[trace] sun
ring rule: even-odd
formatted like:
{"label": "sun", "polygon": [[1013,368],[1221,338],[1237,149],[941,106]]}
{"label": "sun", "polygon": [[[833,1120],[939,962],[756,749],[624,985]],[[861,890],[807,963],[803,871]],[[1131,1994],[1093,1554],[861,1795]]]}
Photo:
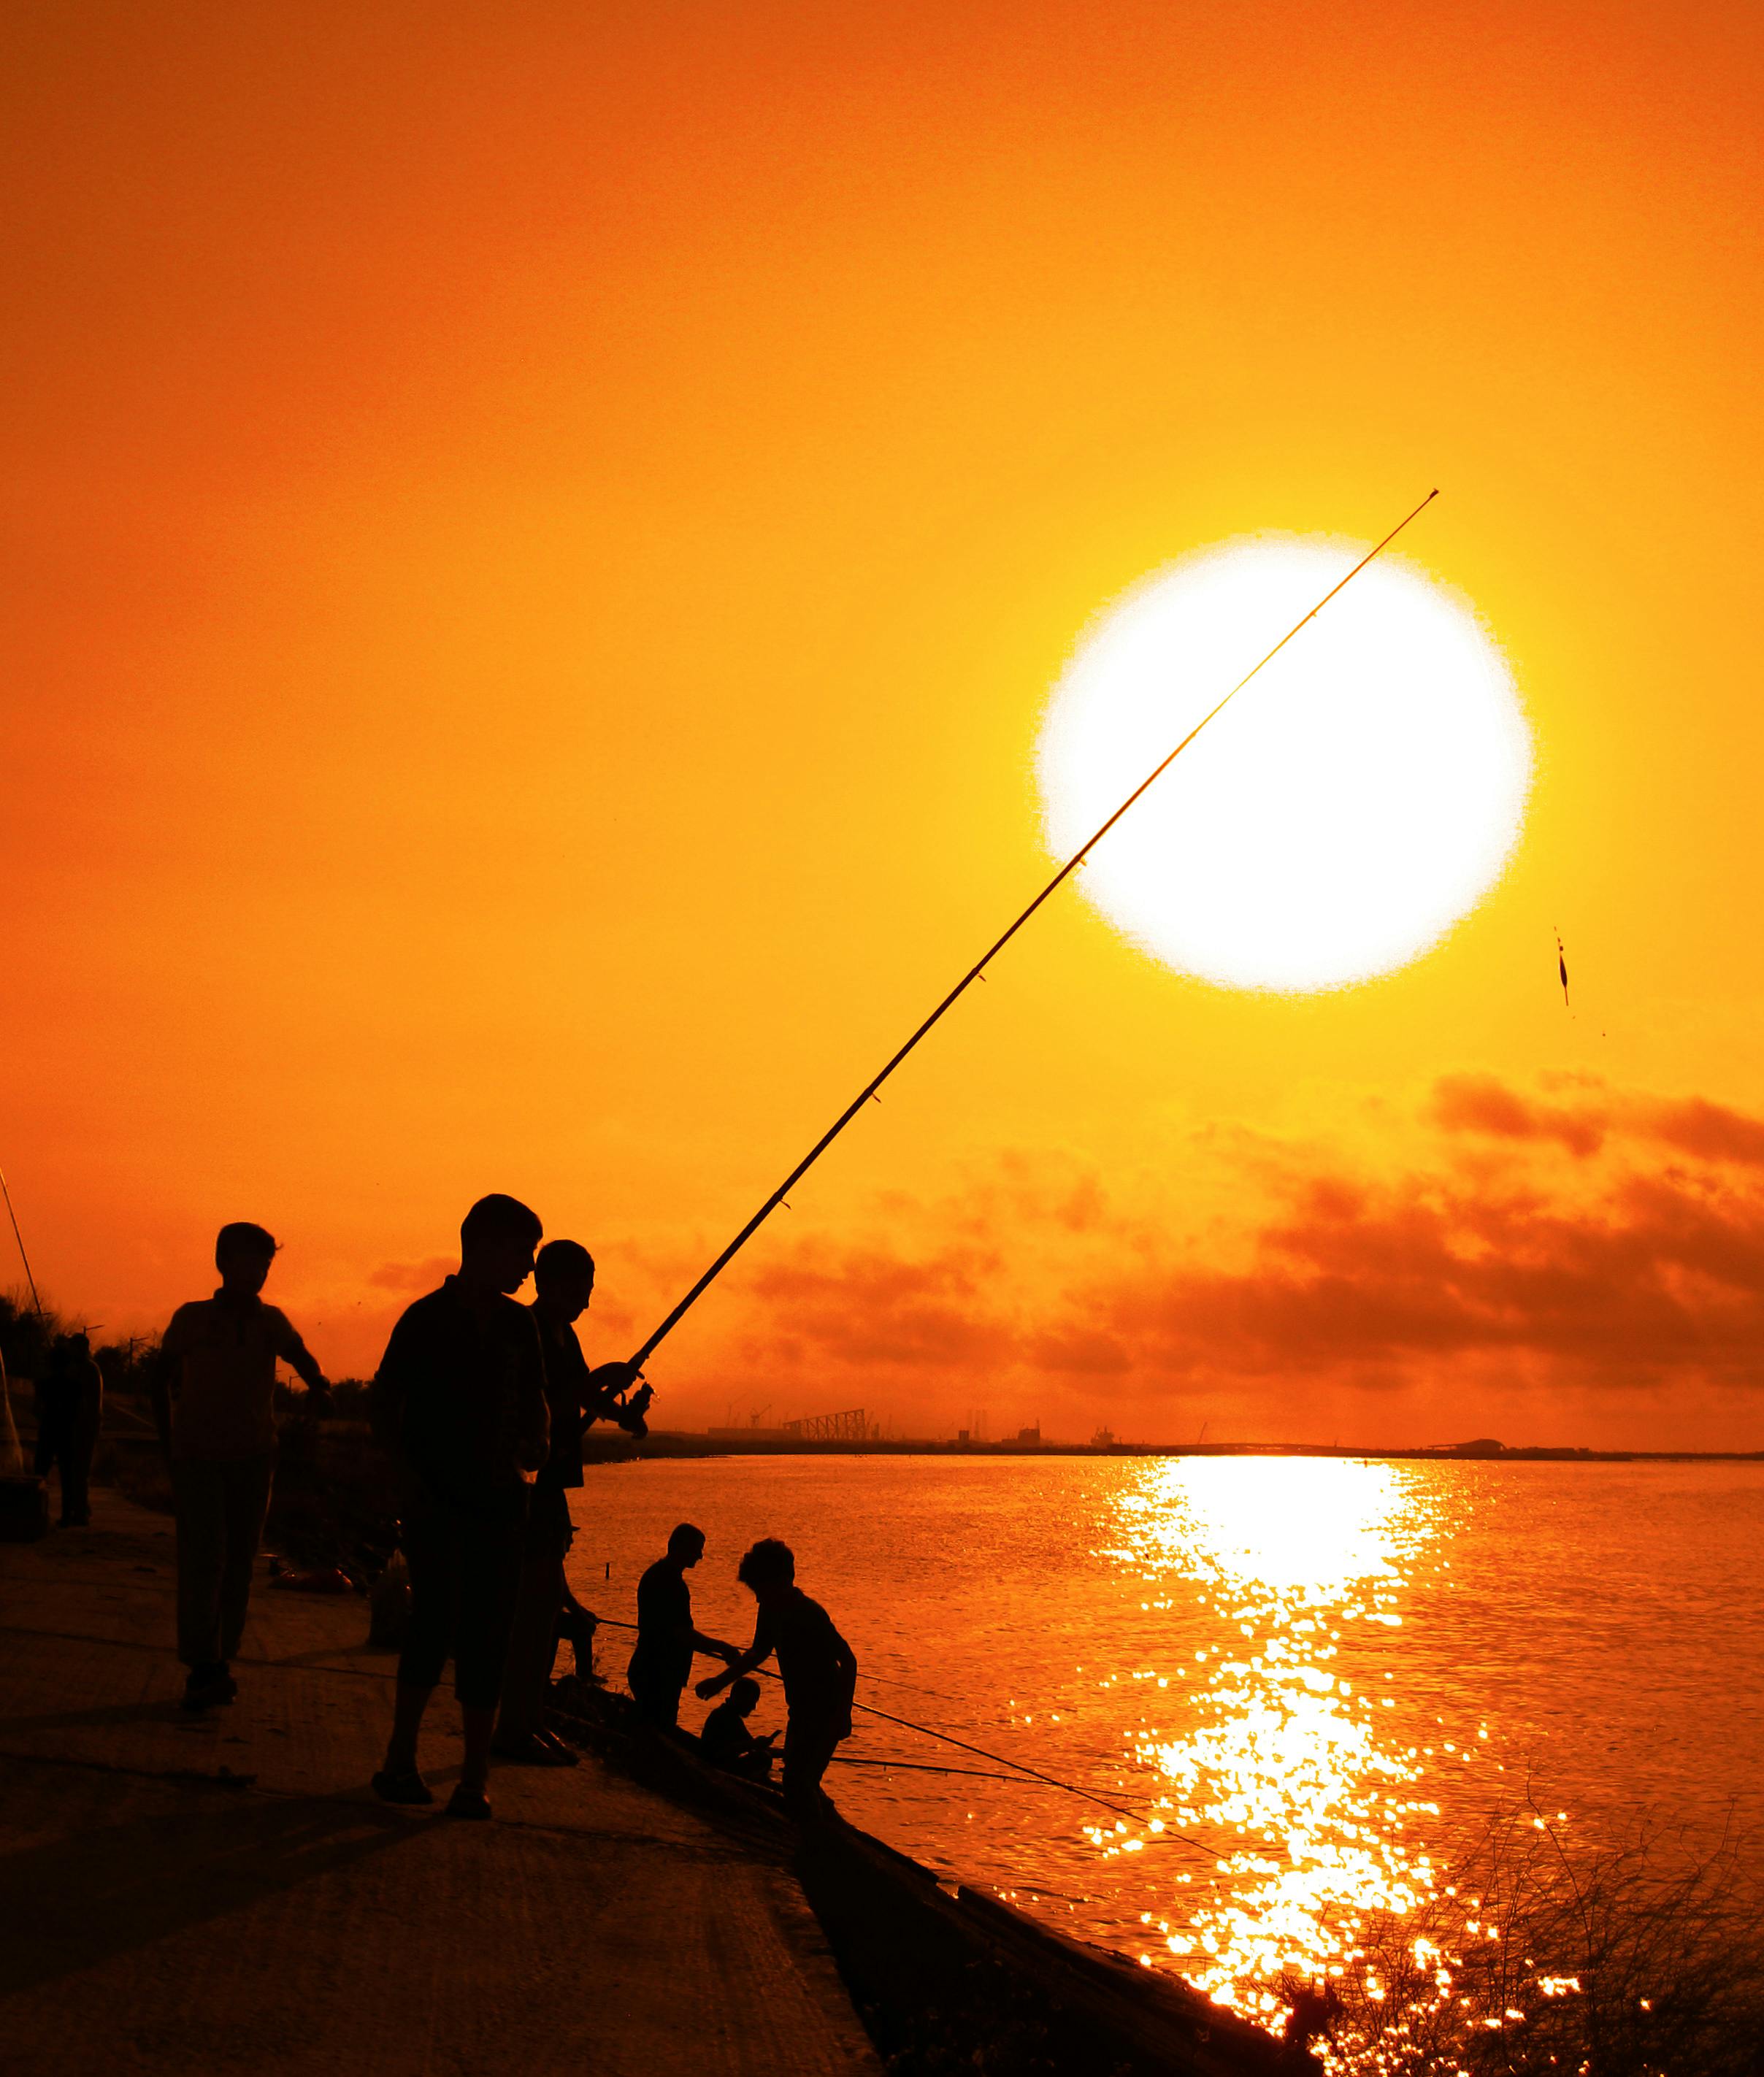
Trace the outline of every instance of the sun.
{"label": "sun", "polygon": [[[1099,846],[1078,877],[1084,893],[1113,926],[1167,965],[1221,986],[1298,993],[1345,986],[1400,968],[1434,944],[1498,879],[1520,832],[1532,773],[1530,735],[1504,656],[1469,604],[1412,566],[1389,556],[1370,565],[1227,707]],[[1036,756],[1048,847],[1062,859],[1075,852],[1204,713],[1366,553],[1366,545],[1330,538],[1263,536],[1200,550],[1145,579],[1100,615],[1082,639],[1050,696]]]}

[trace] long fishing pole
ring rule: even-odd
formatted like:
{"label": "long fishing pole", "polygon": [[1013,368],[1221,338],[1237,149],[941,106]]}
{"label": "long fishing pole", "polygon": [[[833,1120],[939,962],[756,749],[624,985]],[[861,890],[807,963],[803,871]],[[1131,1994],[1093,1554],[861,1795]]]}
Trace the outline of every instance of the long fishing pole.
{"label": "long fishing pole", "polygon": [[3,1172],[0,1172],[0,1197],[3,1197],[31,1292],[34,1311],[41,1317],[44,1310],[37,1289]]}
{"label": "long fishing pole", "polygon": [[1439,493],[1436,488],[1401,520],[1240,679],[1094,832],[923,1021],[758,1209],[630,1359],[634,1374],[793,1188],[847,1128],[916,1047],[975,982],[984,979],[984,969],[1083,863],[1089,854],[1219,714],[1337,595],[1392,543]]}

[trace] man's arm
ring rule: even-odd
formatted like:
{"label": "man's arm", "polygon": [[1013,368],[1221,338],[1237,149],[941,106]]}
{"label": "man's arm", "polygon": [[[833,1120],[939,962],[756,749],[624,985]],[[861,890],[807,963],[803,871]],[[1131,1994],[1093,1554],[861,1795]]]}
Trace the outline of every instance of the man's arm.
{"label": "man's arm", "polygon": [[320,1367],[285,1314],[277,1308],[268,1307],[273,1341],[276,1355],[294,1369],[316,1400],[328,1402],[331,1387]]}
{"label": "man's arm", "polygon": [[523,1471],[536,1472],[545,1465],[550,1450],[550,1410],[547,1392],[543,1354],[536,1326],[524,1311],[521,1312],[526,1329],[522,1338],[520,1361],[515,1381],[516,1399],[514,1436],[518,1460]]}
{"label": "man's arm", "polygon": [[701,1698],[709,1699],[746,1674],[751,1673],[772,1655],[776,1642],[772,1625],[763,1612],[758,1618],[753,1642],[746,1652],[732,1659],[723,1672],[697,1683],[695,1692]]}
{"label": "man's arm", "polygon": [[852,1735],[851,1713],[858,1671],[858,1663],[853,1649],[830,1621],[829,1627],[836,1650],[835,1665],[842,1683],[842,1700],[845,1737]]}

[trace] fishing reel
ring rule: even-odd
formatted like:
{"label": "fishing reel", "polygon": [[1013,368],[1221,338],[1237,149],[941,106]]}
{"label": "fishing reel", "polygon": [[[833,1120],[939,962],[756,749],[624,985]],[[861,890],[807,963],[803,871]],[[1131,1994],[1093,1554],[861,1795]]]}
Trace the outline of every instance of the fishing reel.
{"label": "fishing reel", "polygon": [[[625,1388],[604,1388],[590,1413],[590,1418],[611,1420],[637,1441],[647,1437],[648,1431],[645,1416],[653,1398],[653,1387],[638,1379]],[[625,1366],[609,1366],[622,1369]]]}
{"label": "fishing reel", "polygon": [[646,1382],[638,1384],[629,1392],[615,1398],[611,1411],[611,1418],[634,1439],[640,1440],[647,1437],[648,1431],[645,1415],[653,1397],[653,1388]]}

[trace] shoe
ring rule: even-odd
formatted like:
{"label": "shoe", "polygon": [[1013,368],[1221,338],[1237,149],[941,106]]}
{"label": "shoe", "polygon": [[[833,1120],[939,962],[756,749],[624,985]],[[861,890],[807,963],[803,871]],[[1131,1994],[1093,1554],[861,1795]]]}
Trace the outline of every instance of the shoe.
{"label": "shoe", "polygon": [[232,1700],[236,1694],[236,1685],[224,1664],[212,1664],[193,1668],[188,1675],[181,1707],[194,1713]]}
{"label": "shoe", "polygon": [[432,1804],[434,1795],[415,1767],[377,1771],[372,1778],[372,1790],[381,1800],[393,1804],[414,1806]]}
{"label": "shoe", "polygon": [[477,1821],[489,1821],[493,1814],[489,1800],[483,1791],[468,1788],[463,1783],[455,1788],[445,1809],[445,1815],[450,1817]]}
{"label": "shoe", "polygon": [[533,1733],[492,1742],[492,1754],[508,1764],[552,1767],[574,1764],[573,1756],[562,1757],[555,1742],[547,1741],[543,1734]]}

